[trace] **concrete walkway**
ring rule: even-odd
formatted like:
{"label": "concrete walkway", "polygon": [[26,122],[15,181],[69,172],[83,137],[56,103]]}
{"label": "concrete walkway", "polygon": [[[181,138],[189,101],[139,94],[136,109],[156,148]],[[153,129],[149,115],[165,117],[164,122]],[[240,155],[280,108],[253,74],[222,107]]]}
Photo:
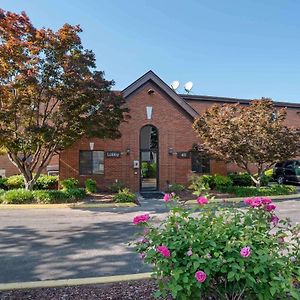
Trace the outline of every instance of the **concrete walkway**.
{"label": "concrete walkway", "polygon": [[[127,208],[85,209],[73,209],[69,208],[45,210],[38,209],[16,210],[0,210],[0,283],[54,279],[79,278],[148,272],[149,268],[142,263],[132,249],[126,243],[132,240],[138,228],[131,222],[135,215],[147,212],[159,219],[164,218],[167,213],[163,200],[151,199],[143,199],[141,207]],[[280,217],[290,217],[293,222],[300,222],[300,201],[287,201],[278,203]]]}

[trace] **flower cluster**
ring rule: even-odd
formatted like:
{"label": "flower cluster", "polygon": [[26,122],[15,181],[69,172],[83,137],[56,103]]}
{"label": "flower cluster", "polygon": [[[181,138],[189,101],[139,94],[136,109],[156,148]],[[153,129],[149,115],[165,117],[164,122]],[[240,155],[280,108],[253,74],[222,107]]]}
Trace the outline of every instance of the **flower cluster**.
{"label": "flower cluster", "polygon": [[[252,197],[244,200],[244,203],[249,205],[253,207],[260,207],[264,206],[268,207],[272,202],[272,200],[270,198],[266,197]],[[275,210],[276,206],[274,205],[272,205],[274,208]]]}
{"label": "flower cluster", "polygon": [[158,252],[164,256],[164,257],[169,258],[171,254],[169,249],[167,249],[169,248],[163,245],[160,246],[158,246],[156,250],[158,251],[156,252]]}
{"label": "flower cluster", "polygon": [[202,196],[201,196],[197,198],[197,202],[199,205],[203,205],[208,203],[208,199],[206,197]]}
{"label": "flower cluster", "polygon": [[147,222],[150,218],[149,214],[142,214],[144,215],[139,215],[134,217],[133,222],[135,225],[139,225],[138,224]]}

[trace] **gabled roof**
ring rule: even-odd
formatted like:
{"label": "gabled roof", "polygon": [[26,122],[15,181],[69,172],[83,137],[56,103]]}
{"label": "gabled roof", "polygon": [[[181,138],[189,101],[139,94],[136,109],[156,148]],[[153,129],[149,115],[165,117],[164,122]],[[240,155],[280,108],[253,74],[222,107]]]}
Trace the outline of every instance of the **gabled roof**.
{"label": "gabled roof", "polygon": [[155,84],[165,93],[176,103],[193,119],[197,117],[198,113],[179,95],[174,91],[162,80],[151,70],[150,70],[123,90],[122,92],[125,99],[127,98],[138,89],[142,86],[149,82],[151,82]]}
{"label": "gabled roof", "polygon": [[[184,100],[189,101],[206,101],[220,103],[238,103],[247,105],[254,99],[243,99],[227,97],[219,97],[213,96],[199,95],[179,94]],[[300,103],[286,102],[277,101],[273,101],[274,105],[278,107],[300,108]]]}

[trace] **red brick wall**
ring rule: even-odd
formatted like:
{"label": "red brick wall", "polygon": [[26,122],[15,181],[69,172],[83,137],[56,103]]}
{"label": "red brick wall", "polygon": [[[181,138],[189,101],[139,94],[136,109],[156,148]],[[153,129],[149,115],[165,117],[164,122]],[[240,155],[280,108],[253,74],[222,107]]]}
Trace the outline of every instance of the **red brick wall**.
{"label": "red brick wall", "polygon": [[[20,173],[16,167],[12,164],[7,155],[0,155],[0,170],[5,170],[5,176],[7,177],[13,175],[19,174]],[[50,165],[58,165],[59,163],[59,155],[54,155],[51,160],[49,164]],[[47,173],[46,168],[45,170],[44,168],[43,173]]]}
{"label": "red brick wall", "polygon": [[[132,168],[133,160],[139,160],[139,141],[140,129],[145,125],[150,124],[157,127],[159,135],[159,189],[164,190],[167,185],[167,180],[171,183],[175,183],[187,184],[188,177],[191,173],[191,160],[177,158],[175,154],[171,156],[167,153],[169,147],[173,148],[175,152],[180,151],[189,151],[194,143],[198,143],[198,139],[192,129],[192,121],[181,108],[165,95],[155,86],[149,83],[129,97],[127,104],[130,110],[131,119],[127,123],[123,123],[120,129],[122,133],[122,137],[118,140],[82,139],[69,149],[65,150],[60,156],[60,178],[63,179],[70,177],[78,178],[83,186],[85,178],[94,178],[97,182],[98,188],[106,188],[117,179],[123,182],[135,191],[139,191],[140,171]],[[121,158],[105,158],[104,166],[105,168],[104,175],[84,176],[79,176],[79,150],[89,150],[89,143],[94,141],[94,150],[115,151],[122,151]],[[226,174],[225,164],[222,162],[211,162],[211,169],[212,173]],[[146,106],[153,106],[152,120],[147,120],[146,113]],[[151,88],[156,92],[150,95],[146,92]],[[130,156],[125,153],[127,148],[130,148]]]}

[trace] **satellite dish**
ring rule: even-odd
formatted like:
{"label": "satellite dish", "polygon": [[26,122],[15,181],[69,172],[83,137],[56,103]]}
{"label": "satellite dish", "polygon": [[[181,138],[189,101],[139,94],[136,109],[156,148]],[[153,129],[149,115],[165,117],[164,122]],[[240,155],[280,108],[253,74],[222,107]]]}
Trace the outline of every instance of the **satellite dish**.
{"label": "satellite dish", "polygon": [[187,82],[184,86],[185,91],[188,93],[190,92],[193,86],[193,84],[190,80],[189,82]]}
{"label": "satellite dish", "polygon": [[172,82],[171,85],[170,85],[173,90],[176,91],[176,90],[179,86],[180,85],[179,81],[176,80]]}

